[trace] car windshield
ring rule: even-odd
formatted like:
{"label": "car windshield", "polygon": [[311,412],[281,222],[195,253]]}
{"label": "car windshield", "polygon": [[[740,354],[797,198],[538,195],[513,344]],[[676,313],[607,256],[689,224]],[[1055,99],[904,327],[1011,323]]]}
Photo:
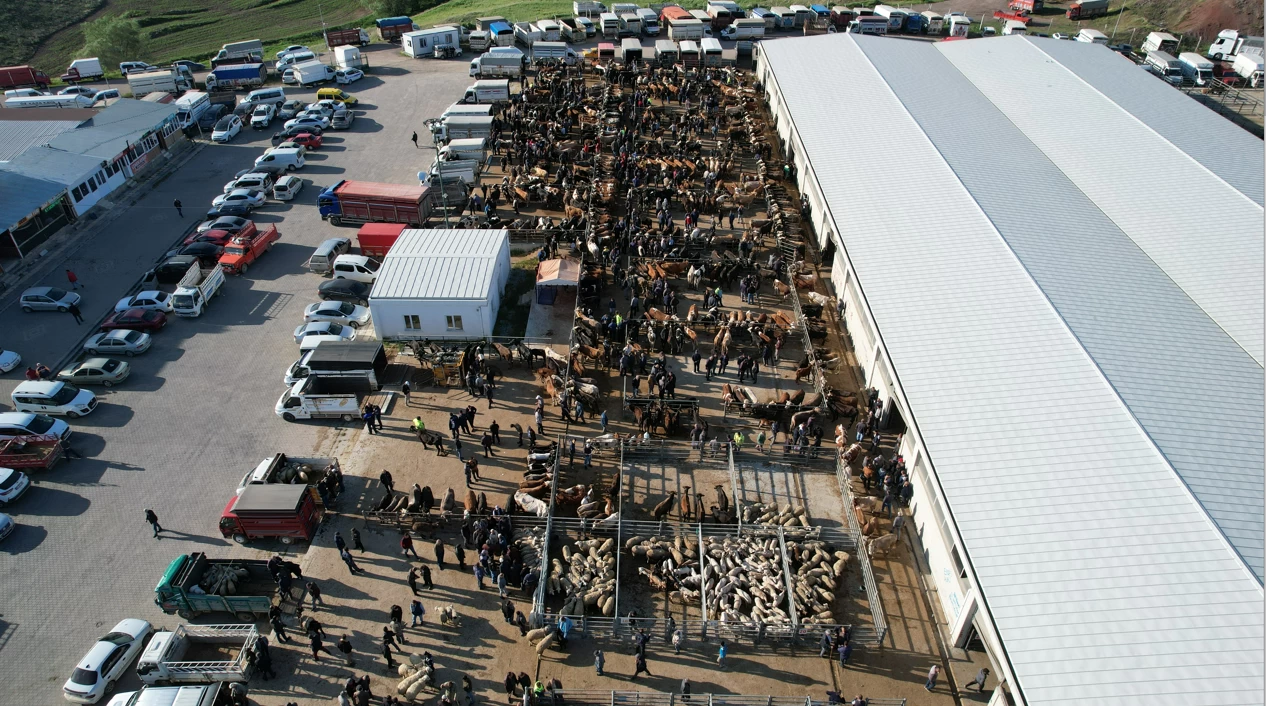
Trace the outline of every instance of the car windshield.
{"label": "car windshield", "polygon": [[80,668],[76,668],[72,674],[71,681],[76,684],[86,686],[91,686],[96,684],[98,680],[98,676],[97,672]]}
{"label": "car windshield", "polygon": [[125,645],[134,641],[134,637],[131,635],[125,632],[114,631],[100,638],[98,642],[108,642],[117,645]]}
{"label": "car windshield", "polygon": [[183,294],[174,296],[173,301],[173,306],[179,309],[192,308],[193,304],[193,299],[192,295]]}
{"label": "car windshield", "polygon": [[47,297],[54,301],[59,301],[66,296],[67,292],[63,290],[55,288],[50,288],[47,293]]}
{"label": "car windshield", "polygon": [[101,370],[107,373],[111,373],[118,369],[119,365],[119,361],[113,359],[109,359],[101,366]]}
{"label": "car windshield", "polygon": [[218,121],[215,126],[215,130],[226,130],[229,128],[233,121],[231,117],[225,117]]}
{"label": "car windshield", "polygon": [[65,384],[52,399],[52,403],[59,406],[67,404],[74,400],[80,390],[76,387],[69,384]]}
{"label": "car windshield", "polygon": [[143,334],[139,332],[135,331],[130,331],[120,337],[130,343],[136,343],[140,341]]}
{"label": "car windshield", "polygon": [[342,332],[344,327],[342,325],[335,323],[330,323],[328,326],[328,334],[333,335],[340,335]]}
{"label": "car windshield", "polygon": [[355,309],[355,306],[349,303],[342,303],[337,306],[337,311],[342,314],[347,315],[352,314]]}
{"label": "car windshield", "polygon": [[253,115],[262,117],[267,115],[269,111],[269,106],[265,105],[262,105],[255,108]]}
{"label": "car windshield", "polygon": [[15,471],[8,471],[3,480],[0,480],[0,491],[5,491],[16,485],[22,476],[21,472]]}
{"label": "car windshield", "polygon": [[372,272],[376,272],[382,264],[377,261],[372,259],[368,259],[364,266]]}
{"label": "car windshield", "polygon": [[45,415],[35,415],[31,423],[27,425],[27,429],[34,435],[41,435],[46,433],[54,425],[55,421],[52,417]]}

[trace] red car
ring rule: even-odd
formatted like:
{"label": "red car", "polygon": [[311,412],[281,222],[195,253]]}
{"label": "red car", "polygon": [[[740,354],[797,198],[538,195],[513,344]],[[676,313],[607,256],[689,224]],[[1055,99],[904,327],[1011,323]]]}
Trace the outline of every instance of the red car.
{"label": "red car", "polygon": [[309,133],[301,133],[286,140],[304,146],[307,150],[312,150],[320,148],[323,140],[322,136]]}
{"label": "red car", "polygon": [[167,317],[163,312],[134,308],[112,314],[104,320],[100,327],[103,332],[118,329],[125,329],[141,331],[158,331],[167,324]]}
{"label": "red car", "polygon": [[196,232],[185,239],[184,245],[190,245],[196,242],[210,242],[221,247],[225,246],[235,237],[236,233],[226,230],[213,229],[202,232]]}

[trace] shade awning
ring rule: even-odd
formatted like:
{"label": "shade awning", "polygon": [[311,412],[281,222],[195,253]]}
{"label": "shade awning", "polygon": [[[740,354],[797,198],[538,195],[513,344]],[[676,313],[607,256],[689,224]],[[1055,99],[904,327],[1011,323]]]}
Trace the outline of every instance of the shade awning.
{"label": "shade awning", "polygon": [[541,262],[537,268],[536,285],[541,286],[577,286],[580,278],[581,271],[579,262],[567,259],[553,259]]}

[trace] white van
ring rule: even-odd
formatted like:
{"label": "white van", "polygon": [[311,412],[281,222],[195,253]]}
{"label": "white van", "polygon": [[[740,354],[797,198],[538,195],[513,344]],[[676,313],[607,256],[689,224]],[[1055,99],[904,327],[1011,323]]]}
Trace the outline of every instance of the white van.
{"label": "white van", "polygon": [[274,166],[283,168],[287,171],[292,171],[301,168],[305,165],[303,150],[296,148],[287,148],[277,147],[268,150],[254,161],[255,167]]}
{"label": "white van", "polygon": [[0,439],[7,439],[22,436],[30,436],[53,435],[63,440],[68,439],[71,435],[71,430],[68,424],[61,420],[57,420],[47,415],[24,412],[6,412],[0,414]]}
{"label": "white van", "polygon": [[96,409],[98,402],[93,392],[79,388],[69,383],[58,381],[24,381],[15,388],[11,395],[15,410],[19,412],[28,412],[51,415],[65,415],[73,419],[90,413]]}
{"label": "white van", "polygon": [[363,255],[342,254],[338,256],[333,262],[333,278],[338,279],[346,279],[373,285],[381,265],[378,261]]}
{"label": "white van", "polygon": [[251,105],[270,104],[277,106],[278,108],[288,100],[283,88],[265,88],[252,91],[248,94],[243,102],[253,104]]}

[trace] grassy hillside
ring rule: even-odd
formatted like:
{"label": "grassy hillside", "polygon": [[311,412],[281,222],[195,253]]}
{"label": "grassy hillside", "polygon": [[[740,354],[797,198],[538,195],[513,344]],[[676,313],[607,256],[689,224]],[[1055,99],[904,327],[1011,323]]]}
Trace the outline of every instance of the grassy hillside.
{"label": "grassy hillside", "polygon": [[[136,59],[155,63],[184,58],[193,59],[210,56],[227,42],[258,38],[270,43],[307,35],[319,37],[323,21],[330,27],[372,24],[372,11],[364,0],[112,0],[92,2],[88,0],[27,0],[27,2],[0,2],[0,12],[12,12],[15,6],[33,2],[61,7],[83,3],[98,9],[93,16],[124,14],[139,21],[148,50]],[[34,54],[34,64],[48,72],[61,73],[84,45],[83,33],[76,22],[44,33],[47,38]],[[45,17],[61,15],[60,11],[39,14]],[[33,36],[39,33],[33,28],[29,33]]]}
{"label": "grassy hillside", "polygon": [[[27,63],[36,52],[41,43],[56,33],[75,25],[107,4],[106,0],[8,0],[0,3],[0,25],[8,28],[5,33],[5,41],[0,43],[0,65],[14,65]],[[64,69],[64,65],[57,68],[58,74]]]}
{"label": "grassy hillside", "polygon": [[[415,23],[420,27],[428,27],[439,24],[452,23],[471,23],[476,17],[491,16],[502,16],[513,22],[534,20],[557,17],[573,17],[573,6],[571,0],[529,0],[525,2],[508,3],[496,0],[451,0],[414,16]],[[706,0],[687,0],[676,3],[688,9],[700,9],[706,6]],[[641,5],[649,6],[648,2]]]}

